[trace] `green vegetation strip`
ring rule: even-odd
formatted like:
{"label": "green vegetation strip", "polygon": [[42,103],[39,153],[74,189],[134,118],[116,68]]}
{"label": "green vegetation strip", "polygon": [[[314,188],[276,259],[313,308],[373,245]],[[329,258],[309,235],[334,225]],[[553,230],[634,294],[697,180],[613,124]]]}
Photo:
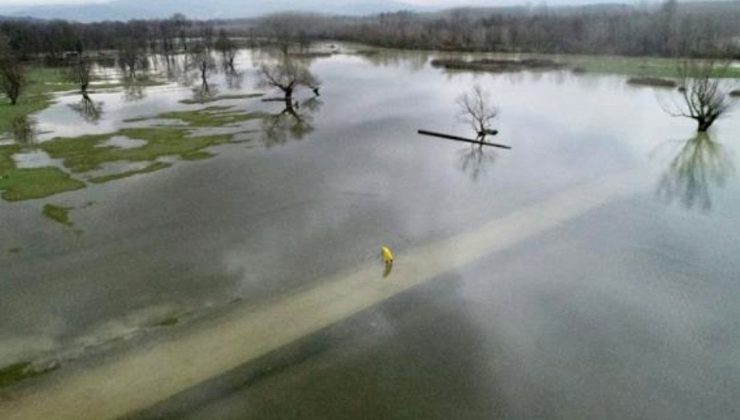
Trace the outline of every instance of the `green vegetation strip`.
{"label": "green vegetation strip", "polygon": [[54,221],[67,226],[72,226],[73,224],[69,217],[69,211],[73,209],[70,207],[63,207],[50,204],[45,204],[42,211],[43,215],[49,218]]}
{"label": "green vegetation strip", "polygon": [[5,146],[0,146],[0,179],[2,179],[2,175],[7,172],[16,168],[12,155],[19,152],[21,148],[19,145],[7,145]]}
{"label": "green vegetation strip", "polygon": [[252,93],[248,94],[221,95],[206,98],[201,100],[191,99],[185,99],[178,102],[186,104],[200,104],[209,103],[227,100],[246,99],[260,97],[264,95],[263,93]]}
{"label": "green vegetation strip", "polygon": [[[620,74],[624,75],[650,77],[663,78],[679,77],[679,63],[676,59],[653,57],[633,57],[611,56],[593,56],[577,55],[575,56],[560,56],[559,59],[567,63],[571,67],[587,73]],[[727,78],[740,78],[740,68],[731,67],[717,72],[716,77]]]}
{"label": "green vegetation strip", "polygon": [[125,120],[124,122],[138,122],[156,119],[163,120],[179,120],[191,127],[219,127],[251,120],[265,118],[268,114],[260,112],[244,112],[229,106],[212,106],[198,110],[176,111],[162,113],[155,116],[134,118]]}
{"label": "green vegetation strip", "polygon": [[8,201],[19,201],[47,197],[62,192],[77,190],[86,187],[83,182],[71,177],[70,175],[56,167],[46,167],[42,168],[14,169],[3,172],[0,176],[0,191],[2,191],[1,197]]}
{"label": "green vegetation strip", "polygon": [[92,183],[99,184],[105,183],[110,181],[117,180],[140,174],[150,173],[153,172],[170,167],[171,164],[163,162],[156,162],[149,165],[142,169],[136,170],[132,170],[119,173],[115,174],[106,175],[90,178],[88,181]]}
{"label": "green vegetation strip", "polygon": [[[200,136],[191,136],[191,129],[177,127],[131,128],[123,129],[118,132],[101,135],[93,135],[71,138],[56,138],[39,146],[53,158],[63,159],[64,166],[73,172],[77,173],[100,169],[102,164],[107,162],[122,161],[140,162],[145,161],[153,161],[162,156],[178,156],[186,158],[191,154],[211,146],[229,143],[232,139],[231,135],[227,134]],[[100,146],[106,141],[115,136],[123,136],[133,139],[139,139],[147,142],[144,146],[125,149],[112,146]]]}
{"label": "green vegetation strip", "polygon": [[[67,173],[82,173],[102,169],[103,164],[111,162],[152,162],[142,169],[91,177],[88,182],[99,184],[140,174],[153,172],[170,167],[169,163],[157,162],[158,158],[165,156],[177,156],[183,160],[200,160],[214,156],[205,150],[209,147],[234,142],[234,134],[195,135],[192,129],[203,127],[217,127],[263,117],[267,114],[243,112],[232,107],[213,106],[205,109],[164,113],[152,118],[183,120],[188,126],[169,127],[165,126],[126,128],[113,133],[65,138],[55,138],[36,146],[55,159],[61,159],[65,170],[55,167],[32,168],[22,169],[17,168],[12,156],[22,150],[20,145],[0,146],[0,196],[7,201],[16,201],[47,197],[55,194],[84,188],[87,184]],[[103,144],[117,135],[144,141],[143,147],[123,148]]]}
{"label": "green vegetation strip", "polygon": [[35,369],[30,362],[19,362],[0,369],[0,388],[6,387],[26,379],[38,376],[51,371],[57,369],[59,365],[53,364],[47,368],[43,369]]}
{"label": "green vegetation strip", "polygon": [[155,326],[160,327],[166,327],[173,326],[179,323],[179,319],[176,317],[168,317],[156,323]]}

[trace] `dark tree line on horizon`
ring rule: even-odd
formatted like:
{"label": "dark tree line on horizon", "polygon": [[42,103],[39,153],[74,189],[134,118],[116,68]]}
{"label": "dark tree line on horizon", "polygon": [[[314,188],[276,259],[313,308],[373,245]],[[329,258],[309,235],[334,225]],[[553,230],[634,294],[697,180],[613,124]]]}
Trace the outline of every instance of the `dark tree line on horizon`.
{"label": "dark tree line on horizon", "polygon": [[289,38],[298,43],[305,39],[347,40],[385,47],[418,49],[479,51],[590,54],[641,55],[729,58],[740,58],[740,2],[710,3],[679,3],[675,0],[667,0],[656,7],[619,5],[549,8],[545,6],[533,8],[469,9],[455,9],[442,14],[429,15],[406,12],[388,13],[360,18],[325,17],[316,15],[282,14],[262,18],[257,26],[257,33],[262,36]]}
{"label": "dark tree line on horizon", "polygon": [[[82,23],[57,20],[6,19],[0,21],[0,37],[7,39],[8,48],[21,60],[43,57],[52,63],[61,61],[69,53],[104,50],[145,51],[166,54],[187,52],[189,43],[194,38],[204,39],[206,43],[214,43],[219,30],[228,29],[229,35],[256,40],[275,40],[305,49],[315,40],[345,40],[386,47],[445,50],[560,53],[642,55],[727,58],[740,56],[740,2],[708,3],[678,3],[674,0],[668,0],[657,6],[607,6],[459,9],[433,14],[421,14],[409,12],[386,13],[363,17],[336,17],[311,14],[283,13],[255,19],[211,21],[191,20],[179,13],[167,19]],[[234,45],[225,45],[221,36],[220,51],[233,51]]]}

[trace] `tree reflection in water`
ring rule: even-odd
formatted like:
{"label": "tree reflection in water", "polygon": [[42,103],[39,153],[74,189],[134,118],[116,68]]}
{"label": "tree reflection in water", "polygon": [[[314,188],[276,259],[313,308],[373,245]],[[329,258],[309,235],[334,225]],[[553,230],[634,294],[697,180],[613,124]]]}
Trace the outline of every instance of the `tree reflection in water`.
{"label": "tree reflection in water", "polygon": [[97,123],[102,116],[103,112],[102,108],[103,104],[102,102],[96,102],[91,99],[87,93],[83,93],[81,99],[78,103],[69,105],[70,108],[82,116],[85,121],[92,123]]}
{"label": "tree reflection in water", "polygon": [[192,89],[192,100],[196,102],[206,102],[214,97],[218,96],[219,90],[215,85],[209,86],[206,84],[202,84],[197,86]]}
{"label": "tree reflection in water", "polygon": [[314,130],[313,123],[313,113],[319,110],[323,104],[316,96],[299,103],[294,103],[286,102],[285,108],[279,113],[268,116],[262,120],[263,142],[266,147],[286,144],[290,139],[299,140]]}
{"label": "tree reflection in water", "polygon": [[699,133],[695,136],[685,141],[665,172],[660,179],[658,190],[658,195],[670,203],[677,200],[687,209],[698,207],[705,211],[710,210],[712,205],[711,194],[712,187],[722,187],[728,176],[734,175],[734,163],[722,144],[714,141],[708,133]]}
{"label": "tree reflection in water", "polygon": [[31,119],[26,116],[19,116],[21,117],[14,118],[11,123],[12,135],[15,142],[24,147],[32,146],[35,142],[36,139],[35,120]]}
{"label": "tree reflection in water", "polygon": [[133,80],[127,80],[124,84],[123,89],[124,87],[124,100],[128,102],[132,102],[141,100],[145,98],[145,94],[144,85]]}
{"label": "tree reflection in water", "polygon": [[489,166],[493,165],[497,157],[495,152],[489,149],[483,148],[477,145],[471,145],[471,146],[459,151],[459,168],[470,177],[472,181],[477,181],[481,175],[485,174]]}
{"label": "tree reflection in water", "polygon": [[237,90],[241,89],[244,77],[244,73],[237,71],[233,65],[229,65],[224,68],[225,78],[226,85],[228,89],[233,90]]}

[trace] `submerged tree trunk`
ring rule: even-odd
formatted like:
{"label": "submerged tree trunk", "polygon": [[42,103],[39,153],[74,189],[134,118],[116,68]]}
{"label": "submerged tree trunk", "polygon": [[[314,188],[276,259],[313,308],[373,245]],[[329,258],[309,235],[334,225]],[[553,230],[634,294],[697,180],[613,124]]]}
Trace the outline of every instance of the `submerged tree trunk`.
{"label": "submerged tree trunk", "polygon": [[696,121],[698,121],[698,131],[701,132],[706,132],[709,128],[711,124],[706,120],[702,118],[700,118]]}
{"label": "submerged tree trunk", "polygon": [[289,86],[283,88],[285,104],[286,108],[293,110],[293,99],[292,97],[294,89],[293,86]]}

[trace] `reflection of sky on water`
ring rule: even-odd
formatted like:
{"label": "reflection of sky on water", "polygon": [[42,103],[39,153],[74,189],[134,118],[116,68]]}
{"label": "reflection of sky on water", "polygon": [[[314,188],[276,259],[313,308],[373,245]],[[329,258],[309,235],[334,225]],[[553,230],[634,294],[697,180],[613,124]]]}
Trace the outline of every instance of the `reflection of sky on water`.
{"label": "reflection of sky on water", "polygon": [[[379,243],[392,245],[402,266],[404,250],[464,231],[565,190],[608,175],[636,172],[656,188],[676,154],[653,152],[662,142],[691,136],[694,124],[666,116],[651,89],[625,86],[624,77],[551,73],[487,74],[445,73],[399,53],[392,57],[335,56],[314,61],[311,69],[322,81],[321,108],[311,114],[311,128],[299,139],[264,149],[257,132],[249,142],[219,147],[215,158],[179,165],[149,176],[135,177],[55,197],[52,202],[75,206],[92,201],[94,205],[72,211],[72,219],[86,233],[76,236],[38,222],[40,202],[0,203],[4,219],[0,227],[3,246],[22,248],[22,259],[2,254],[5,293],[0,296],[0,339],[18,349],[41,351],[126,329],[135,323],[126,314],[147,313],[147,308],[196,309],[241,298],[248,304],[288,293],[331,274],[376,259]],[[428,288],[404,298],[416,302],[418,317],[393,311],[376,316],[388,336],[372,336],[360,360],[341,354],[336,363],[362,368],[379,350],[374,343],[387,343],[394,351],[382,353],[388,365],[422,368],[409,362],[411,355],[438,361],[442,370],[453,373],[456,362],[477,379],[465,389],[472,408],[494,400],[505,417],[524,417],[536,411],[563,418],[611,417],[696,418],[706,408],[709,417],[722,418],[735,404],[729,395],[738,389],[735,349],[740,345],[738,292],[732,280],[740,277],[737,213],[740,208],[737,179],[727,175],[724,187],[712,189],[712,213],[697,212],[656,200],[651,190],[618,200],[511,249],[507,249],[455,274],[455,290]],[[90,95],[106,107],[98,124],[86,124],[67,105],[80,97],[64,95],[55,106],[36,115],[41,138],[116,131],[124,119],[189,108],[177,101],[192,98],[191,87],[173,84],[148,88],[140,101],[126,101],[120,91]],[[460,144],[415,135],[418,128],[464,134],[468,128],[457,121],[455,99],[475,81],[490,91],[501,113],[495,124],[500,142],[513,145],[512,151],[495,151],[496,159],[483,160],[475,178],[461,165]],[[711,136],[735,163],[737,119],[719,121]],[[241,53],[238,66],[245,73],[239,92],[253,92],[256,80],[250,57]],[[224,102],[277,114],[283,105],[253,99]],[[438,334],[415,336],[394,333],[432,330],[444,320]],[[213,83],[228,94],[223,74],[214,74]],[[425,382],[406,382],[425,391]],[[409,367],[409,378],[420,373]]]}

